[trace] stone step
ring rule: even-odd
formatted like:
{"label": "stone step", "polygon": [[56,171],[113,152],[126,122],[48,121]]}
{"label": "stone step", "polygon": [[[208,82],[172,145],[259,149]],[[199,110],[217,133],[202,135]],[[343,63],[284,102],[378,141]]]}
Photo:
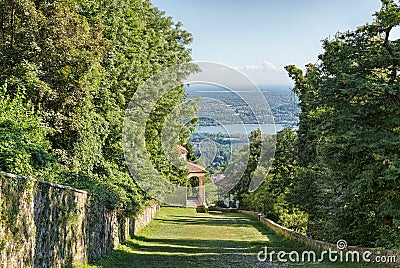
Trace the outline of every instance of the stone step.
{"label": "stone step", "polygon": [[187,199],[186,203],[186,207],[198,207],[200,204],[198,200],[199,199]]}

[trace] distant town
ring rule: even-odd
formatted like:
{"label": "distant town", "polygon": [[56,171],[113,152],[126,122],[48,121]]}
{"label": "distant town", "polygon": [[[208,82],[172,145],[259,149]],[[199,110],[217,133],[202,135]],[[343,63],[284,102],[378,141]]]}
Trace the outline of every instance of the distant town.
{"label": "distant town", "polygon": [[[295,127],[298,121],[298,114],[300,113],[300,109],[298,105],[298,97],[291,91],[289,87],[278,87],[274,88],[260,88],[267,101],[273,118],[270,123],[274,123],[278,125],[282,125],[291,127]],[[227,116],[238,116],[243,124],[256,124],[260,123],[254,115],[251,107],[236,95],[227,89],[212,88],[210,87],[206,88],[202,87],[191,86],[186,90],[189,98],[199,97],[218,100],[223,103],[235,113],[227,113]],[[200,118],[199,126],[215,126],[219,124],[211,118]],[[209,108],[210,111],[216,108],[210,104]]]}

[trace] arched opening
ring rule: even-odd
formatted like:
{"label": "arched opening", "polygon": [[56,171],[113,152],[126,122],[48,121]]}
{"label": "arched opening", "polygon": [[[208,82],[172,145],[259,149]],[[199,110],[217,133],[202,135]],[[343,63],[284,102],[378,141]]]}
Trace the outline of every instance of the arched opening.
{"label": "arched opening", "polygon": [[198,198],[198,189],[200,181],[199,177],[195,176],[193,176],[189,178],[190,183],[188,188],[187,191],[187,197],[190,198]]}

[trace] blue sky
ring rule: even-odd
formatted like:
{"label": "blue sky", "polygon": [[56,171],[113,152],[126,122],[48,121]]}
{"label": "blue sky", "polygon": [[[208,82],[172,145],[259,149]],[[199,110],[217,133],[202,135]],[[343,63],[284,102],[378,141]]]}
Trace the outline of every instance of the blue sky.
{"label": "blue sky", "polygon": [[322,52],[321,45],[321,40],[334,35],[339,31],[352,30],[361,25],[373,20],[372,14],[379,10],[381,4],[379,0],[305,0],[299,1],[289,0],[150,0],[153,4],[162,10],[176,22],[181,21],[185,29],[192,33],[195,41],[191,44],[193,60],[198,61],[209,61],[228,65],[237,68],[242,71],[260,85],[290,85],[293,84],[282,67],[291,63],[303,68],[306,63],[316,63],[318,54]]}

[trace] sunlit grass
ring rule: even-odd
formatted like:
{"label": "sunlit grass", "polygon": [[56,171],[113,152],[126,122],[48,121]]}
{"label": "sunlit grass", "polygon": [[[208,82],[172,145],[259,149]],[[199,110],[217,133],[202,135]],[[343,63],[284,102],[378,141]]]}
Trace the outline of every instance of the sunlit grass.
{"label": "sunlit grass", "polygon": [[96,264],[84,266],[88,268],[113,267],[294,267],[365,267],[361,264],[328,263],[310,264],[290,264],[259,262],[256,254],[267,246],[269,250],[289,252],[293,250],[300,251],[306,249],[298,244],[288,240],[281,236],[274,233],[267,227],[258,222],[256,218],[238,213],[231,213],[211,212],[207,214],[203,213],[196,213],[196,209],[186,208],[162,208],[156,215],[155,219],[134,239],[128,240],[125,244],[121,245],[106,257],[94,263]]}

